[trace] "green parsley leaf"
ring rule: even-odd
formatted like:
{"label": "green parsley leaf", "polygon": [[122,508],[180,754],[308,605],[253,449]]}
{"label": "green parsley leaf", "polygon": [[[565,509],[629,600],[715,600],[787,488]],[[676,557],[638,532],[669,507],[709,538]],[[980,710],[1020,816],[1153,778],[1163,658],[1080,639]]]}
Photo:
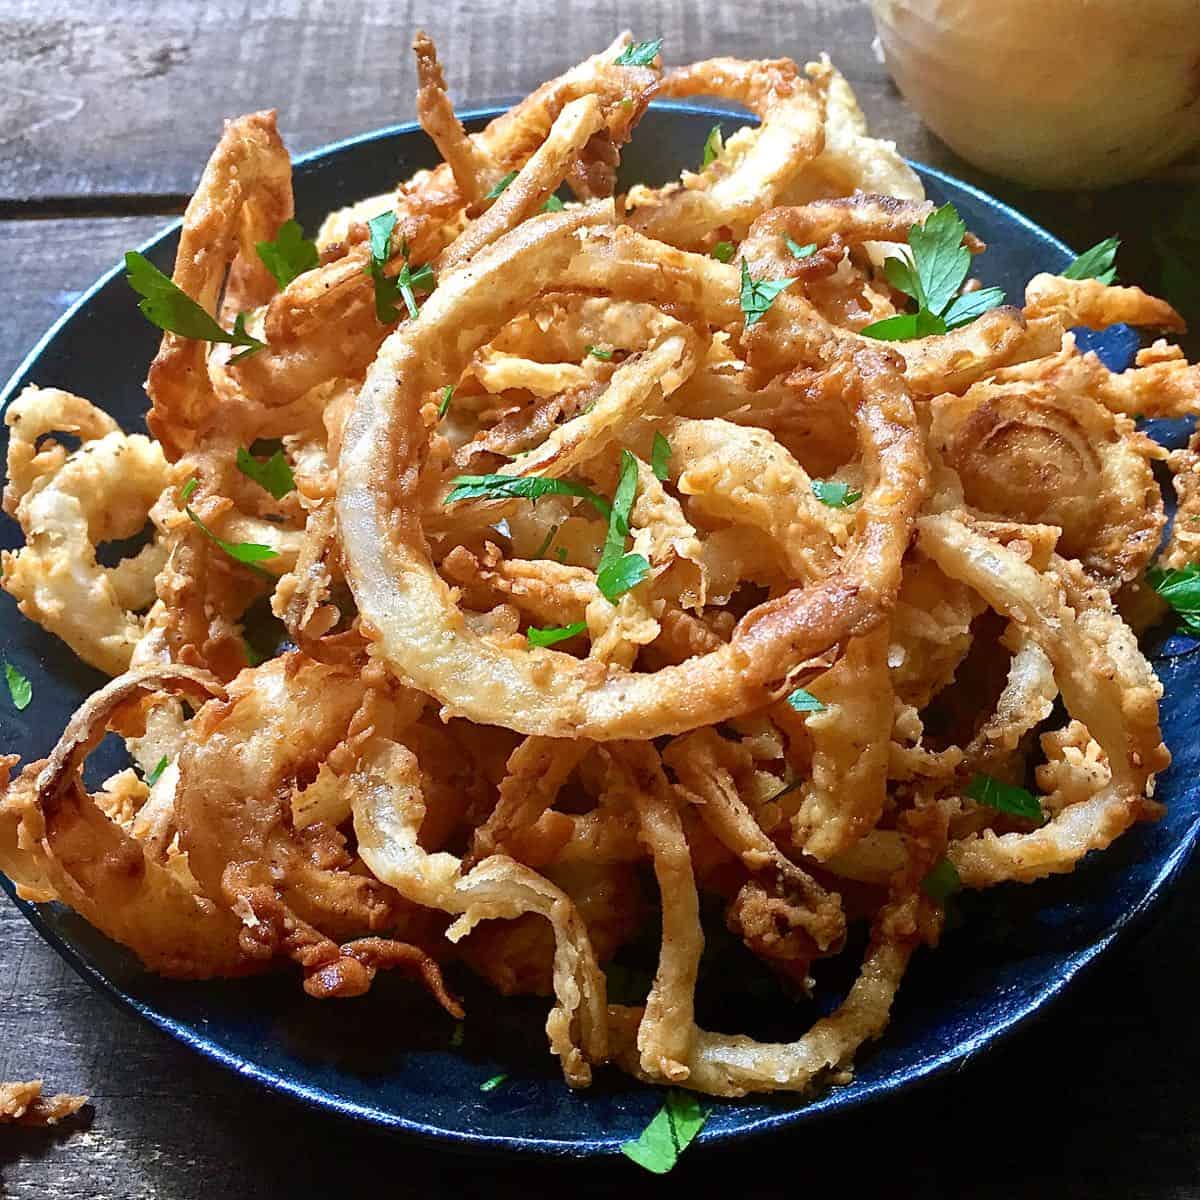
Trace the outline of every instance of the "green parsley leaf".
{"label": "green parsley leaf", "polygon": [[584,485],[565,479],[531,476],[526,477],[492,474],[459,476],[452,480],[453,489],[445,499],[446,504],[469,499],[506,499],[511,498],[528,499],[535,502],[544,495],[553,494],[571,495],[587,500],[607,520],[612,512],[609,502]]}
{"label": "green parsley leaf", "polygon": [[820,712],[825,711],[826,706],[814,695],[802,688],[798,688],[786,697],[786,701],[796,712]]}
{"label": "green parsley leaf", "polygon": [[451,1048],[462,1048],[465,1036],[465,1027],[462,1021],[456,1023],[452,1032],[450,1040],[450,1044]]}
{"label": "green parsley leaf", "polygon": [[416,291],[430,292],[434,285],[433,271],[429,264],[424,264],[415,271],[411,270],[406,256],[400,271],[396,276],[395,283],[408,311],[410,318],[415,319],[419,311],[415,296]]}
{"label": "green parsley leaf", "polygon": [[891,286],[921,303],[922,295],[919,281],[911,263],[903,258],[895,257],[890,257],[884,260],[883,268],[885,277]]}
{"label": "green parsley leaf", "polygon": [[568,551],[566,547],[556,547],[554,553],[557,560],[561,563],[566,563],[568,556]]}
{"label": "green parsley leaf", "polygon": [[297,276],[319,266],[319,256],[315,243],[305,238],[300,224],[292,218],[281,225],[275,240],[256,243],[256,252],[282,291]]}
{"label": "green parsley leaf", "polygon": [[634,455],[627,450],[622,450],[620,475],[610,512],[608,530],[597,569],[597,586],[610,603],[615,603],[619,597],[643,580],[649,570],[648,560],[639,553],[624,554],[625,540],[629,533],[628,518],[636,495],[638,479],[638,463]]}
{"label": "green parsley leaf", "polygon": [[614,60],[614,65],[633,66],[649,66],[658,55],[664,39],[660,38],[652,41],[635,42],[624,48]]}
{"label": "green parsley leaf", "polygon": [[247,638],[243,637],[243,649],[247,664],[251,667],[255,667],[265,661],[270,655],[260,652]]}
{"label": "green parsley leaf", "polygon": [[499,197],[512,182],[517,177],[518,171],[512,170],[504,175],[484,196],[484,200],[494,200]]}
{"label": "green parsley leaf", "polygon": [[368,227],[371,258],[382,267],[391,257],[391,238],[396,222],[396,214],[389,209],[368,220]]}
{"label": "green parsley leaf", "polygon": [[624,541],[629,532],[628,519],[636,494],[638,478],[637,459],[627,450],[622,450],[618,483],[608,518],[609,524],[599,562],[598,569],[620,556],[624,549]]}
{"label": "green parsley leaf", "polygon": [[656,431],[653,440],[651,458],[651,469],[657,479],[665,483],[669,477],[669,463],[671,455],[671,448],[667,439],[660,431]]}
{"label": "green parsley leaf", "polygon": [[265,574],[256,564],[277,556],[277,552],[268,546],[252,543],[232,543],[220,538],[210,530],[192,509],[188,503],[198,484],[198,480],[194,477],[185,484],[181,494],[180,505],[196,526],[212,541],[228,555],[235,560],[248,565],[260,573]]}
{"label": "green parsley leaf", "polygon": [[735,246],[731,242],[723,241],[715,244],[710,252],[712,257],[723,263],[727,263],[731,261],[736,252]]}
{"label": "green parsley leaf", "polygon": [[723,139],[720,125],[714,125],[707,136],[703,146],[702,169],[706,168],[721,155],[723,148]]}
{"label": "green parsley leaf", "polygon": [[233,332],[224,330],[212,316],[140,253],[131,251],[124,256],[128,284],[144,298],[138,302],[139,311],[156,327],[188,338],[245,347],[247,351],[231,360],[237,362],[248,353],[264,348],[266,344],[246,333],[244,314],[238,314]]}
{"label": "green parsley leaf", "polygon": [[491,1092],[500,1086],[506,1081],[508,1077],[506,1073],[501,1073],[490,1078],[480,1085],[479,1091],[484,1092]]}
{"label": "green parsley leaf", "polygon": [[236,464],[241,473],[268,491],[276,500],[280,500],[295,488],[295,480],[290,467],[281,450],[277,450],[264,462],[257,459],[246,449],[238,447],[236,458]]}
{"label": "green parsley leaf", "polygon": [[745,316],[745,327],[749,328],[759,321],[780,293],[795,282],[795,279],[778,280],[752,279],[747,263],[743,260],[741,266],[741,280],[740,301],[742,310]]}
{"label": "green parsley leaf", "polygon": [[597,359],[604,361],[611,361],[614,353],[612,349],[599,346],[589,345],[586,351],[587,354]]}
{"label": "green parsley leaf", "polygon": [[547,647],[582,634],[588,629],[585,621],[579,621],[563,627],[554,627],[544,628],[528,627],[527,636],[530,645],[540,647]]}
{"label": "green parsley leaf", "polygon": [[812,492],[821,503],[833,508],[845,508],[856,502],[862,498],[862,491],[852,490],[849,484],[838,481],[813,480],[811,484]]}
{"label": "green parsley leaf", "polygon": [[391,324],[399,318],[398,303],[402,299],[411,319],[415,319],[419,313],[415,295],[417,291],[431,292],[435,283],[432,269],[428,263],[413,271],[408,261],[407,242],[402,246],[403,264],[396,277],[387,276],[385,269],[391,256],[391,241],[396,222],[396,214],[389,209],[368,221],[371,257],[365,271],[373,280],[377,319],[383,324]]}
{"label": "green parsley leaf", "polygon": [[450,406],[455,390],[455,385],[448,385],[444,388],[441,401],[438,408],[438,416],[439,420],[444,418]]}
{"label": "green parsley leaf", "polygon": [[1178,616],[1182,625],[1193,636],[1200,637],[1200,564],[1191,563],[1180,569],[1165,569],[1155,565],[1146,572],[1146,581],[1170,606]]}
{"label": "green parsley leaf", "polygon": [[978,289],[972,292],[964,293],[954,298],[944,312],[943,319],[948,330],[958,328],[969,323],[988,311],[1004,303],[1005,295],[1004,290],[993,287]]}
{"label": "green parsley leaf", "polygon": [[872,323],[859,331],[862,335],[880,340],[894,341],[909,340],[946,332],[946,326],[942,318],[922,308],[915,313],[901,314]]}
{"label": "green parsley leaf", "polygon": [[622,1153],[639,1165],[656,1174],[665,1174],[675,1165],[680,1155],[694,1139],[708,1119],[709,1111],[703,1107],[697,1094],[677,1089],[670,1089],[662,1107],[636,1140],[624,1143],[621,1147]]}
{"label": "green parsley leaf", "polygon": [[235,365],[266,347],[266,343],[252,337],[246,330],[246,317],[244,313],[238,313],[235,318],[234,327],[232,332],[233,344],[246,346],[240,352],[232,356],[229,361],[231,365]]}
{"label": "green parsley leaf", "polygon": [[30,704],[32,697],[32,685],[26,676],[10,663],[5,662],[5,675],[10,697],[14,706],[18,711],[22,711]]}
{"label": "green parsley leaf", "polygon": [[559,525],[552,525],[546,535],[542,542],[534,553],[531,558],[535,560],[543,557],[550,546],[559,529]]}
{"label": "green parsley leaf", "polygon": [[639,553],[628,553],[604,565],[598,570],[596,579],[598,588],[608,601],[614,604],[623,594],[639,584],[649,572],[650,566],[648,560]]}
{"label": "green parsley leaf", "polygon": [[920,886],[927,896],[940,903],[945,901],[949,896],[961,890],[962,886],[961,879],[955,866],[947,858],[941,858],[931,869],[922,881]]}
{"label": "green parsley leaf", "polygon": [[601,568],[608,562],[620,556],[624,549],[624,541],[629,532],[628,519],[637,490],[638,468],[636,457],[628,450],[622,450],[620,473],[609,517],[609,525],[599,564]]}
{"label": "green parsley leaf", "polygon": [[966,324],[1004,301],[1004,292],[998,288],[979,289],[965,295],[958,295],[970,269],[971,253],[962,242],[967,229],[952,204],[948,203],[931,213],[923,225],[913,225],[908,233],[912,259],[893,257],[884,261],[884,274],[891,286],[917,302],[916,313],[905,313],[873,323],[859,332],[880,340],[901,341],[943,333]]}
{"label": "green parsley leaf", "polygon": [[1111,284],[1116,280],[1115,257],[1121,241],[1115,237],[1109,237],[1096,244],[1075,258],[1069,266],[1061,272],[1062,277],[1077,280],[1095,278],[1105,284]]}
{"label": "green parsley leaf", "polygon": [[785,235],[785,242],[789,250],[796,259],[803,259],[809,257],[816,251],[817,247],[815,243],[807,244],[803,246],[798,245],[793,239]]}
{"label": "green parsley leaf", "polygon": [[912,250],[922,306],[934,314],[941,315],[965,280],[970,269],[971,253],[962,243],[967,228],[952,205],[948,203],[931,213],[923,225],[915,225],[910,229],[909,243]]}
{"label": "green parsley leaf", "polygon": [[565,206],[563,201],[556,195],[551,194],[542,206],[542,212],[560,212],[564,211]]}
{"label": "green parsley leaf", "polygon": [[152,787],[158,782],[169,763],[168,757],[164,755],[160,759],[151,772],[145,778],[145,782],[148,787]]}
{"label": "green parsley leaf", "polygon": [[1007,784],[987,774],[975,774],[966,788],[966,795],[987,807],[1028,820],[1041,822],[1045,819],[1040,800],[1026,789]]}
{"label": "green parsley leaf", "polygon": [[396,213],[388,210],[368,220],[371,258],[365,272],[373,279],[376,315],[381,324],[390,324],[399,318],[397,303],[400,293],[396,281],[386,276],[384,269],[390,257],[391,235],[396,223]]}

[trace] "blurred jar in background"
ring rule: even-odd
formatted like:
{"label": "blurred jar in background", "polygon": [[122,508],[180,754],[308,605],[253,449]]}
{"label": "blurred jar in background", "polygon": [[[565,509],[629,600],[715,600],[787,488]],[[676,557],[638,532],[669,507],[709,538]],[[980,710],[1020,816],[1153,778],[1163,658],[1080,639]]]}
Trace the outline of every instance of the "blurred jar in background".
{"label": "blurred jar in background", "polygon": [[1096,187],[1130,181],[1169,164],[1200,144],[1200,0],[870,0],[887,65],[902,94],[932,130],[963,158],[983,169],[1030,186],[1048,188]]}

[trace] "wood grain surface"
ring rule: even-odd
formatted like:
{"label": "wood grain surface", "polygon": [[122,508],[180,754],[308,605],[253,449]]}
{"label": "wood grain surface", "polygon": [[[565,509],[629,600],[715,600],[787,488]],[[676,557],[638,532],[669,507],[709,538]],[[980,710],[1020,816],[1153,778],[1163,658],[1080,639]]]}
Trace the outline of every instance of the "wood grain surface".
{"label": "wood grain surface", "polygon": [[[51,1090],[87,1090],[95,1103],[89,1120],[64,1132],[0,1129],[0,1196],[31,1200],[380,1195],[521,1197],[532,1195],[712,1194],[715,1181],[749,1195],[1108,1198],[1138,1200],[1200,1196],[1200,1039],[1194,1026],[1200,874],[1194,872],[1141,940],[1118,951],[1035,1028],[956,1076],[893,1102],[737,1151],[685,1158],[666,1183],[622,1163],[580,1168],[448,1156],[319,1116],[256,1091],[119,1012],[83,984],[6,901],[0,901],[0,1079],[44,1075]],[[422,25],[438,38],[454,94],[464,105],[521,93],[627,27],[643,37],[663,35],[672,61],[722,54],[805,57],[827,48],[855,85],[876,133],[895,138],[906,153],[981,184],[1016,204],[1078,247],[1112,231],[1125,234],[1124,277],[1158,284],[1148,230],[1176,193],[1143,185],[1094,196],[1034,194],[984,178],[957,161],[904,106],[871,51],[870,15],[856,0],[649,0],[641,4],[543,0],[339,0],[92,2],[0,0],[0,276],[5,282],[0,359],[1,379],[79,292],[181,206],[226,115],[273,105],[294,152],[414,115],[411,31]]]}

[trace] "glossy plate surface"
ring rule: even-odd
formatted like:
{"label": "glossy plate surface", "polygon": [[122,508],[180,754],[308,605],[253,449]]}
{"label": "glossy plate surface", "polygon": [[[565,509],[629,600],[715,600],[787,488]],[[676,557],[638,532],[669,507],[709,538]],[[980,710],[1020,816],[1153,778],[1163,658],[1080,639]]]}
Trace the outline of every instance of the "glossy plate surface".
{"label": "glossy plate surface", "polygon": [[[589,1092],[570,1093],[545,1048],[543,1000],[500,1000],[468,985],[465,1045],[451,1050],[452,1022],[413,988],[383,974],[370,995],[355,1001],[316,1003],[305,998],[292,972],[252,982],[175,983],[148,975],[127,955],[60,906],[21,906],[34,925],[82,976],[114,1000],[203,1054],[278,1092],[347,1116],[462,1147],[570,1156],[610,1154],[639,1133],[659,1105],[659,1093],[605,1070]],[[935,954],[919,953],[899,995],[892,1023],[881,1042],[861,1053],[853,1084],[802,1102],[792,1097],[717,1104],[699,1142],[711,1144],[798,1123],[884,1097],[978,1055],[1040,1010],[1155,902],[1182,869],[1197,837],[1200,758],[1193,732],[1200,715],[1200,647],[1178,636],[1156,646],[1154,662],[1165,686],[1164,729],[1176,761],[1159,783],[1169,814],[1158,825],[1138,828],[1070,877],[964,899],[964,923]],[[90,397],[131,431],[144,428],[142,380],[159,338],[135,308],[136,299],[116,267],[82,297],[32,352],[0,398],[4,403],[28,382],[64,387]],[[11,599],[0,592],[3,654],[32,680],[34,700],[23,714],[0,700],[0,748],[32,759],[48,752],[76,705],[103,681],[54,638],[19,616]],[[437,162],[432,145],[414,125],[369,134],[303,157],[296,167],[297,216],[310,233],[328,210],[391,187],[397,179]],[[976,267],[985,284],[999,284],[1018,301],[1031,274],[1064,266],[1071,252],[1051,235],[993,199],[936,171],[917,166],[932,200],[952,200],[968,225],[990,245]],[[717,120],[731,133],[742,121],[728,113],[662,103],[649,111],[624,155],[623,179],[661,182],[698,163],[706,133]],[[849,960],[822,975],[813,1007],[764,1002],[761,996],[728,996],[703,1018],[742,1030],[767,1008],[772,1016],[751,1031],[780,1040],[800,1035],[816,1012],[831,1009],[853,974]],[[177,237],[175,224],[143,248],[161,269],[171,270]],[[1128,361],[1129,346],[1118,331],[1103,340],[1115,366]],[[20,545],[19,529],[0,516],[0,546]],[[1181,429],[1160,422],[1153,434],[1178,445]],[[505,1085],[483,1094],[478,1085],[501,1071],[509,1076]],[[106,771],[103,746],[88,773],[97,782]],[[731,973],[717,969],[701,995],[713,993]],[[472,128],[494,113],[471,114]]]}

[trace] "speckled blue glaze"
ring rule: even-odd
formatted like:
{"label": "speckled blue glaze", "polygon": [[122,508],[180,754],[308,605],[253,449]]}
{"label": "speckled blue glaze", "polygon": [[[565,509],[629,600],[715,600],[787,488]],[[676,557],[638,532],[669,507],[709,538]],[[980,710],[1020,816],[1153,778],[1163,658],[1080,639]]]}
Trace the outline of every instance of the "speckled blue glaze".
{"label": "speckled blue glaze", "polygon": [[[465,1046],[450,1051],[451,1024],[417,990],[384,975],[362,1000],[318,1004],[305,999],[293,976],[207,984],[179,984],[149,976],[125,953],[60,906],[21,906],[30,920],[80,974],[108,996],[186,1045],[265,1087],[326,1110],[463,1149],[508,1151],[566,1157],[611,1154],[641,1130],[660,1102],[655,1091],[603,1070],[591,1091],[570,1093],[544,1047],[544,1001],[509,1000],[469,992]],[[1200,644],[1177,635],[1163,642],[1154,658],[1166,689],[1165,734],[1176,760],[1159,785],[1169,813],[1158,825],[1139,828],[1069,878],[964,898],[964,923],[935,955],[919,953],[899,995],[892,1024],[881,1042],[861,1054],[853,1084],[803,1101],[791,1097],[718,1104],[699,1141],[701,1147],[799,1124],[833,1111],[855,1108],[967,1064],[1038,1013],[1155,904],[1185,865],[1197,838],[1200,754],[1195,737]],[[76,390],[98,402],[131,430],[142,427],[144,367],[156,349],[157,334],[137,313],[134,297],[115,268],[82,297],[33,350],[4,392],[4,403],[29,381]],[[0,701],[0,748],[34,758],[48,751],[78,701],[103,681],[56,640],[18,616],[11,598],[0,594],[3,653],[33,680],[34,703],[22,714]],[[310,231],[326,210],[390,187],[395,180],[436,161],[430,142],[411,124],[352,139],[299,159],[296,172],[297,215]],[[1018,302],[1030,274],[1065,265],[1071,251],[1024,217],[971,187],[917,165],[932,199],[951,201],[991,249],[976,265],[985,283],[1002,285]],[[742,121],[726,112],[663,103],[652,107],[624,155],[624,178],[660,182],[697,163],[707,130],[718,120],[730,133]],[[142,249],[169,271],[178,236],[174,224]],[[812,1013],[785,1011],[774,1018],[773,1036],[795,1036],[808,1025]],[[1114,367],[1126,366],[1133,347],[1120,330],[1101,346]],[[843,980],[821,982],[816,1008],[832,1008]],[[478,1085],[498,1071],[510,1075],[504,1087],[482,1094]],[[18,545],[19,531],[5,519],[0,527],[0,545]],[[1154,432],[1177,444],[1179,425],[1158,422]],[[105,753],[100,749],[94,778],[103,777]],[[468,120],[476,126],[492,114],[480,111]]]}

